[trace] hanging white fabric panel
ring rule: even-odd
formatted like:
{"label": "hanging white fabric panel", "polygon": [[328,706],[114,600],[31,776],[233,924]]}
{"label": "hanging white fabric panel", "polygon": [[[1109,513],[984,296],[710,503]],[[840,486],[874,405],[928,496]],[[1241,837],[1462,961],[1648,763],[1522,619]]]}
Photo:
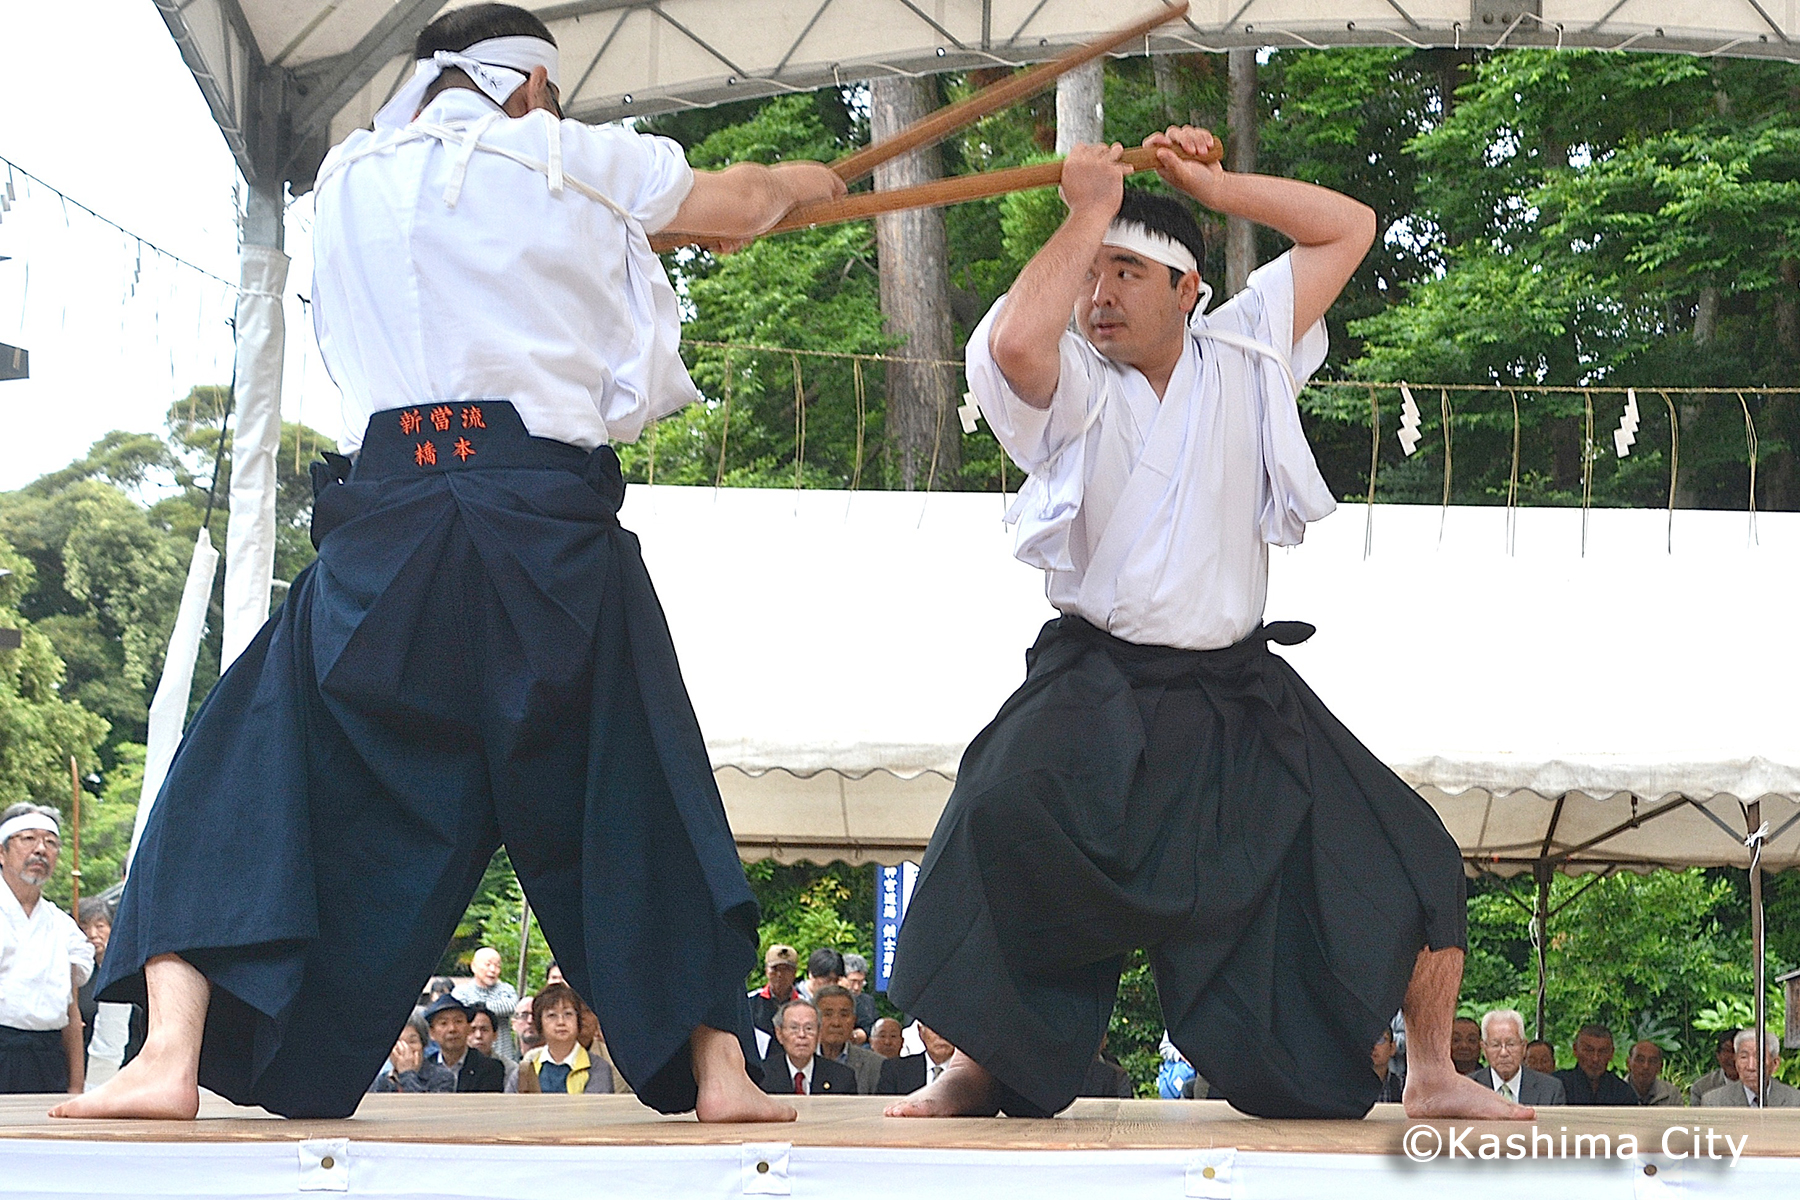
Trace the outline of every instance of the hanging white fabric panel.
{"label": "hanging white fabric panel", "polygon": [[191,696],[192,681],[219,558],[206,528],[199,531],[158,687],[149,710],[145,773],[126,865],[129,870],[150,813],[180,741]]}
{"label": "hanging white fabric panel", "polygon": [[281,297],[290,260],[280,249],[247,244],[241,248],[241,281],[236,316],[236,413],[233,430],[229,528],[227,537],[221,670],[228,666],[253,638],[268,617],[275,544],[276,458],[280,441],[282,376],[285,342]]}

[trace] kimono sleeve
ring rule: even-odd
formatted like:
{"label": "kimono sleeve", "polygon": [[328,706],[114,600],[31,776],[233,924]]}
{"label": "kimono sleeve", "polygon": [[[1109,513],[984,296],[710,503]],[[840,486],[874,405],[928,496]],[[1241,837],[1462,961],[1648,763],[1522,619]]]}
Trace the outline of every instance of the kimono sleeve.
{"label": "kimono sleeve", "polygon": [[94,948],[77,924],[72,919],[67,921],[67,927],[65,932],[68,960],[74,971],[75,982],[78,987],[86,984],[93,975],[95,968],[95,959]]}
{"label": "kimono sleeve", "polygon": [[669,138],[638,133],[615,126],[591,126],[566,118],[561,125],[566,173],[597,189],[631,214],[649,234],[667,227],[693,187],[694,173],[680,144]]}
{"label": "kimono sleeve", "polygon": [[966,376],[973,396],[1002,447],[1020,468],[1030,474],[1040,472],[1087,429],[1090,410],[1100,399],[1099,374],[1103,370],[1087,341],[1071,330],[1063,333],[1059,344],[1060,368],[1056,389],[1048,408],[1034,407],[1019,396],[994,359],[988,342],[993,325],[1008,298],[1003,294],[973,331],[966,346]]}
{"label": "kimono sleeve", "polygon": [[[1260,443],[1266,486],[1259,512],[1259,530],[1269,544],[1289,546],[1302,543],[1306,525],[1333,512],[1336,503],[1317,466],[1299,419],[1296,391],[1289,387],[1286,377],[1272,362],[1260,361],[1256,367],[1261,402]],[[1323,364],[1329,342],[1323,318],[1294,338],[1294,285],[1290,252],[1251,273],[1242,291],[1208,319],[1265,344],[1288,361],[1297,389]]]}

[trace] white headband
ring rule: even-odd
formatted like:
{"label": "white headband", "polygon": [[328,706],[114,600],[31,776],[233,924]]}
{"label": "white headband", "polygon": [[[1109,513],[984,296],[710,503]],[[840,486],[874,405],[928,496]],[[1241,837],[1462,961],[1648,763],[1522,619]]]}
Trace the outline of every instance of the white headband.
{"label": "white headband", "polygon": [[447,68],[461,69],[477,87],[500,106],[526,81],[533,67],[544,66],[551,84],[558,84],[559,56],[555,45],[533,36],[507,36],[480,41],[460,52],[438,51],[430,58],[418,60],[414,75],[375,116],[375,128],[398,128],[409,124],[418,111],[429,88]]}
{"label": "white headband", "polygon": [[30,830],[40,830],[55,833],[60,837],[60,828],[54,820],[42,813],[25,813],[0,823],[0,846],[16,834]]}
{"label": "white headband", "polygon": [[1115,218],[1110,224],[1103,239],[1103,244],[1127,250],[1185,273],[1199,270],[1197,260],[1189,249],[1171,237],[1149,229],[1142,223]]}

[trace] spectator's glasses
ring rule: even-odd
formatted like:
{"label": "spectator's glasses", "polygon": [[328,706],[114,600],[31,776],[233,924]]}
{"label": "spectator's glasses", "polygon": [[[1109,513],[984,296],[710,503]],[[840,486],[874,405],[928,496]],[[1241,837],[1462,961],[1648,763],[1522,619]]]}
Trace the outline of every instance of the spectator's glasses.
{"label": "spectator's glasses", "polygon": [[1491,1049],[1509,1051],[1523,1050],[1525,1042],[1515,1039],[1505,1040],[1484,1040],[1483,1044]]}
{"label": "spectator's glasses", "polygon": [[60,840],[57,835],[44,831],[27,831],[12,835],[6,842],[10,847],[14,842],[22,844],[25,849],[36,849],[40,848],[56,851],[60,851]]}

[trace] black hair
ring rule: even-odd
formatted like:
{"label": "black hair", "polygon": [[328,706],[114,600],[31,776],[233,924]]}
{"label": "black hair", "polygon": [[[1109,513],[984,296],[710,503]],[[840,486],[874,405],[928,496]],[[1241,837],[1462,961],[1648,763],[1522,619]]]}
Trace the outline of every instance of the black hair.
{"label": "black hair", "polygon": [[807,961],[808,975],[815,978],[832,977],[841,977],[844,973],[844,961],[841,953],[828,947],[821,947],[811,952]]}
{"label": "black hair", "polygon": [[1547,1048],[1554,1049],[1549,1042],[1541,1039],[1533,1039],[1525,1044],[1527,1050],[1534,1046],[1544,1046]]}
{"label": "black hair", "polygon": [[1606,1026],[1595,1023],[1589,1023],[1581,1026],[1576,1035],[1577,1040],[1583,1037],[1596,1038],[1602,1038],[1608,1041],[1614,1041],[1613,1033]]}
{"label": "black hair", "polygon": [[[1190,251],[1198,264],[1205,260],[1205,246],[1202,231],[1188,207],[1175,199],[1140,188],[1126,188],[1117,215],[1120,220],[1141,224],[1149,230],[1169,237]],[[1178,283],[1184,273],[1170,266],[1172,288]]]}
{"label": "black hair", "polygon": [[531,12],[513,5],[494,3],[483,3],[453,10],[442,15],[422,29],[415,42],[414,59],[430,58],[436,51],[460,52],[479,42],[499,37],[514,36],[536,37],[556,46],[555,40],[544,23]]}

